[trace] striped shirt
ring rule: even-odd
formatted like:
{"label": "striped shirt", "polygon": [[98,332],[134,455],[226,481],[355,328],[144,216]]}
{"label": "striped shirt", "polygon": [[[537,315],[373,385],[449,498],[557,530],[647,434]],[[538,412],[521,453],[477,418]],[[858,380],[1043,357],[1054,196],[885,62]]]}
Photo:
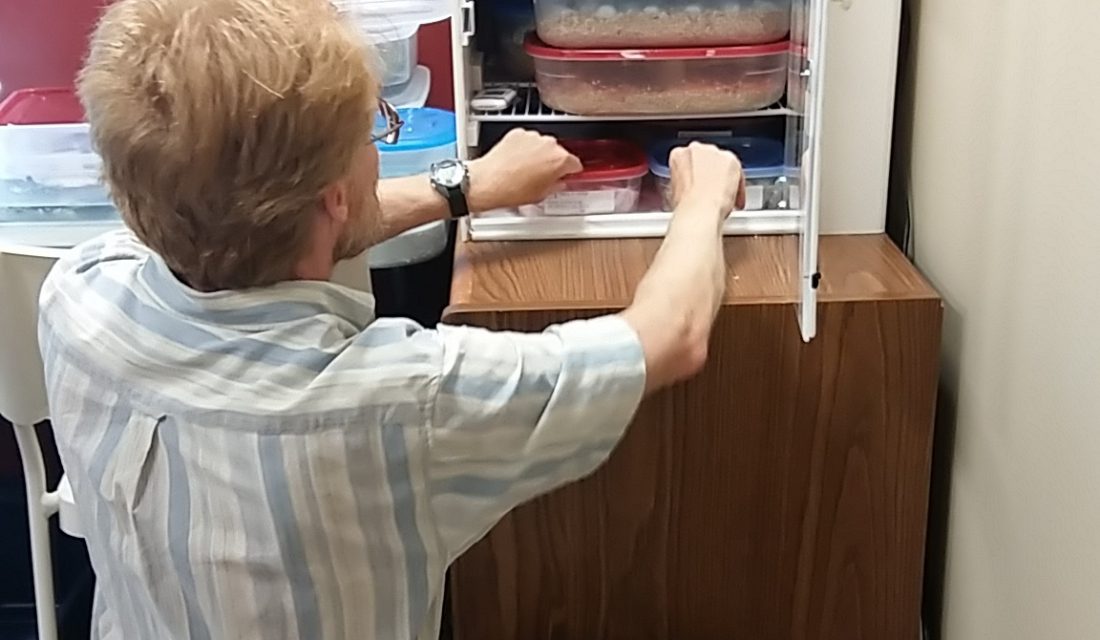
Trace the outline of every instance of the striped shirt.
{"label": "striped shirt", "polygon": [[56,265],[42,288],[40,330],[53,426],[98,579],[93,637],[105,639],[247,638],[288,639],[436,638],[439,629],[445,568],[516,504],[590,473],[610,454],[638,406],[646,377],[637,334],[618,316],[567,323],[533,335],[446,326],[427,331],[409,320],[375,319],[371,295],[326,282],[298,281],[248,291],[198,292],[180,283],[162,260],[125,231],[82,244]]}

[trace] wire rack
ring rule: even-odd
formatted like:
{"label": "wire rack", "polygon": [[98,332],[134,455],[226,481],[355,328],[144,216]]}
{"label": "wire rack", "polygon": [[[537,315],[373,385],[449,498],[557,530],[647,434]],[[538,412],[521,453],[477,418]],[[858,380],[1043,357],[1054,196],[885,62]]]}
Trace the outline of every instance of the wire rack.
{"label": "wire rack", "polygon": [[593,121],[643,121],[666,120],[697,120],[781,116],[795,113],[780,102],[766,108],[754,111],[722,114],[704,114],[688,115],[680,114],[658,115],[629,115],[617,116],[611,115],[581,116],[558,111],[546,105],[542,101],[537,87],[532,84],[490,83],[487,88],[509,87],[515,89],[519,95],[510,107],[504,111],[492,112],[471,110],[470,119],[480,122],[570,122]]}

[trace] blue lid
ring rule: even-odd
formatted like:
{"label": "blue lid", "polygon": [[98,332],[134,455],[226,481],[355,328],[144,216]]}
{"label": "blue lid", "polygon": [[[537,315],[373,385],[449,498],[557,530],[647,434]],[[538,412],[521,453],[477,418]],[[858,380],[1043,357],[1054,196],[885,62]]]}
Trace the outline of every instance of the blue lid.
{"label": "blue lid", "polygon": [[[380,153],[411,151],[429,149],[456,144],[456,119],[453,112],[430,108],[406,108],[397,110],[404,124],[401,129],[398,141],[395,145],[377,144]],[[385,129],[385,119],[379,115],[375,119],[375,131],[379,133]]]}
{"label": "blue lid", "polygon": [[516,3],[506,2],[500,4],[497,8],[497,15],[514,20],[534,19],[535,15],[534,6],[530,3]]}
{"label": "blue lid", "polygon": [[778,177],[784,175],[784,146],[782,142],[766,137],[704,136],[689,138],[679,138],[664,140],[652,146],[650,152],[650,169],[656,175],[663,178],[671,177],[668,162],[671,151],[675,148],[686,145],[693,141],[707,142],[735,153],[741,160],[746,179]]}
{"label": "blue lid", "polygon": [[531,0],[497,0],[489,5],[494,12],[514,15],[525,14],[534,15],[534,2]]}

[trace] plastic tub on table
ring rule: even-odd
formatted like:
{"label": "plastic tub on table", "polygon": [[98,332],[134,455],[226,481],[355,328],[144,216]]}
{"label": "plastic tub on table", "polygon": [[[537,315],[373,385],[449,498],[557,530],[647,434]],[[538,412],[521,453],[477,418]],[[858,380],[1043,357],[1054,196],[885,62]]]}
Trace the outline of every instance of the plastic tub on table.
{"label": "plastic tub on table", "polygon": [[537,85],[544,103],[556,109],[580,115],[668,115],[731,114],[765,108],[781,99],[785,90],[787,78],[788,42],[742,47],[630,50],[552,48],[532,34],[524,46],[534,59]]}
{"label": "plastic tub on table", "polygon": [[662,197],[662,206],[665,211],[671,210],[670,178],[669,157],[672,150],[695,141],[706,142],[735,153],[741,161],[746,181],[746,210],[776,209],[787,199],[784,146],[782,142],[767,137],[729,136],[687,136],[658,142],[650,149],[649,166]]}
{"label": "plastic tub on table", "polygon": [[551,196],[540,204],[521,207],[519,213],[525,216],[560,216],[623,213],[634,211],[639,199],[643,179],[648,171],[645,153],[642,149],[629,142],[614,140],[562,140],[561,144],[581,160],[583,171],[566,178],[564,190]]}
{"label": "plastic tub on table", "polygon": [[[398,113],[405,123],[401,130],[398,142],[393,145],[378,144],[380,159],[380,178],[395,178],[427,173],[433,163],[456,157],[456,119],[452,112],[429,108],[399,109]],[[369,251],[369,263],[372,268],[388,268],[423,262],[437,256],[446,248],[447,240],[446,221],[439,221],[420,226],[372,247]],[[376,129],[384,128],[384,121],[380,117],[376,122]]]}
{"label": "plastic tub on table", "polygon": [[685,2],[678,0],[535,0],[538,33],[543,40],[555,46],[566,48],[691,47],[749,45],[775,42],[784,39],[789,32],[791,23],[791,0],[694,0]]}

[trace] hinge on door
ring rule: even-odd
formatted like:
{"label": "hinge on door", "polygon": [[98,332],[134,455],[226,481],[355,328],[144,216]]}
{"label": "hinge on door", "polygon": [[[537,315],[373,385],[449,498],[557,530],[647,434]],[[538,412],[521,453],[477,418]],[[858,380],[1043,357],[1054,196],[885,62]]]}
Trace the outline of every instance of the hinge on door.
{"label": "hinge on door", "polygon": [[803,78],[809,78],[812,74],[812,67],[810,59],[807,57],[803,57],[802,62],[802,68],[799,75]]}
{"label": "hinge on door", "polygon": [[811,277],[811,289],[818,290],[821,279],[821,272],[815,272]]}
{"label": "hinge on door", "polygon": [[469,46],[476,31],[476,19],[474,7],[474,0],[459,0],[459,6],[462,23],[462,42],[463,46]]}

